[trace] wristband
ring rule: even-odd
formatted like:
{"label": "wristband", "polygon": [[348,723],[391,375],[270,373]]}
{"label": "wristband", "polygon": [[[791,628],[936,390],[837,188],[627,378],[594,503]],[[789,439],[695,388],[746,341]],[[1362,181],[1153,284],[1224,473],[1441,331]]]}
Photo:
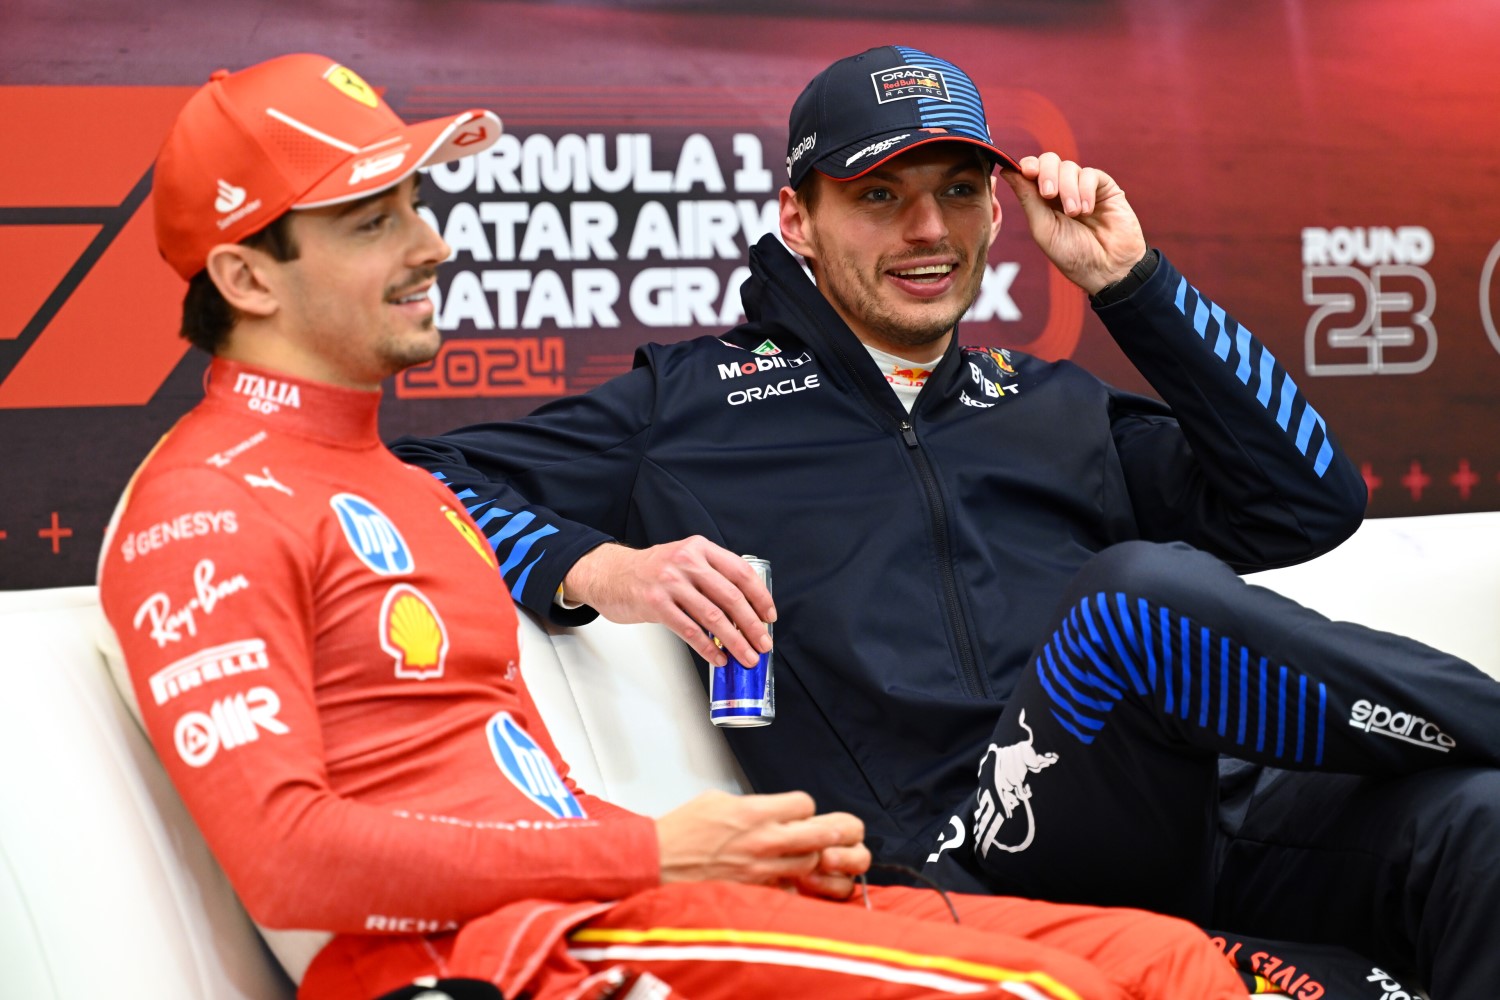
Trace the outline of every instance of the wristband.
{"label": "wristband", "polygon": [[1149,248],[1144,256],[1134,264],[1128,273],[1120,279],[1105,286],[1091,296],[1091,300],[1095,307],[1104,307],[1124,300],[1146,283],[1155,272],[1159,263],[1159,252],[1154,248]]}

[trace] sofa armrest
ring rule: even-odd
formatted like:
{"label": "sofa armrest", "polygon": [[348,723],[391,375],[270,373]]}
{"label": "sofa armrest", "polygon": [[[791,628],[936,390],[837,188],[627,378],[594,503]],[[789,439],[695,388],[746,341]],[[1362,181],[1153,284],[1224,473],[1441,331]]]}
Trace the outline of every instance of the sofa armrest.
{"label": "sofa armrest", "polygon": [[112,688],[94,633],[103,623],[94,587],[0,593],[0,851],[0,951],[6,995],[63,1000],[103,997],[149,1000],[290,1000],[295,990],[264,946],[177,797],[146,738]]}

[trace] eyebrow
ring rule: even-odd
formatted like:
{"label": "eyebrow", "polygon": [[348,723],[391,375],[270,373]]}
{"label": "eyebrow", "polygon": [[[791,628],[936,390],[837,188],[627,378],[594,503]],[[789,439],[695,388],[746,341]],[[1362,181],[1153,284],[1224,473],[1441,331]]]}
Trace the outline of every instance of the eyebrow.
{"label": "eyebrow", "polygon": [[[353,201],[345,203],[336,211],[334,218],[343,218],[385,198],[395,196],[398,188],[402,182]],[[420,194],[423,178],[421,172],[410,175],[414,180],[411,190],[411,196],[416,199]]]}
{"label": "eyebrow", "polygon": [[[944,178],[952,178],[962,173],[972,170],[976,172],[983,172],[979,161],[966,159],[953,165],[945,174]],[[877,179],[889,182],[895,181],[897,177],[896,173],[881,166],[873,169],[859,179]]]}

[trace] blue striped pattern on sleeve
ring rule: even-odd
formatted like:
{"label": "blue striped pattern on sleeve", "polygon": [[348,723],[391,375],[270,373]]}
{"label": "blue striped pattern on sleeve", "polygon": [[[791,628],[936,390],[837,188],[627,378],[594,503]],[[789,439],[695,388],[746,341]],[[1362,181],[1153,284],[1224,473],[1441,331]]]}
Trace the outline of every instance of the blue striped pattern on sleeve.
{"label": "blue striped pattern on sleeve", "polygon": [[[537,549],[537,543],[560,529],[543,521],[530,511],[513,512],[494,505],[494,500],[485,500],[472,505],[466,505],[466,509],[487,540],[499,563],[499,570],[515,600],[522,601],[532,568],[547,554],[546,548]],[[455,498],[464,501],[476,499],[478,495],[471,488],[455,490]],[[433,472],[434,477],[452,488],[443,472]]]}
{"label": "blue striped pattern on sleeve", "polygon": [[1270,352],[1241,325],[1182,278],[1177,285],[1174,303],[1179,312],[1190,321],[1197,335],[1209,345],[1218,359],[1233,368],[1236,379],[1251,390],[1260,405],[1274,414],[1278,426],[1291,437],[1298,452],[1310,458],[1315,475],[1322,479],[1334,456],[1324,419],[1299,393],[1295,382]]}

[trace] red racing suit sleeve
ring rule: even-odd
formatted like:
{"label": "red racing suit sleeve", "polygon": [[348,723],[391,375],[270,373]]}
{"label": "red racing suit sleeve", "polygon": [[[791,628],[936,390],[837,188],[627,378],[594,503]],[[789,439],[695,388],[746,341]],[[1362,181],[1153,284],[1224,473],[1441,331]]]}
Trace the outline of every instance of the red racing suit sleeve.
{"label": "red racing suit sleeve", "polygon": [[[611,899],[659,884],[654,822],[569,788],[583,806],[585,817],[556,819],[518,807],[512,815],[490,807],[443,809],[441,799],[404,805],[381,795],[340,794],[330,783],[320,712],[320,681],[313,656],[334,609],[319,604],[336,575],[305,529],[283,523],[232,478],[209,468],[189,467],[138,477],[105,550],[100,571],[101,601],[123,651],[143,724],[181,797],[253,918],[263,926],[369,933],[376,914],[410,915],[421,930],[445,930],[520,898]],[[422,746],[384,746],[377,737],[355,752],[420,754]],[[162,537],[160,527],[188,525],[148,552],[127,540]],[[524,687],[512,713],[537,719]],[[545,731],[539,745],[566,774]]]}

